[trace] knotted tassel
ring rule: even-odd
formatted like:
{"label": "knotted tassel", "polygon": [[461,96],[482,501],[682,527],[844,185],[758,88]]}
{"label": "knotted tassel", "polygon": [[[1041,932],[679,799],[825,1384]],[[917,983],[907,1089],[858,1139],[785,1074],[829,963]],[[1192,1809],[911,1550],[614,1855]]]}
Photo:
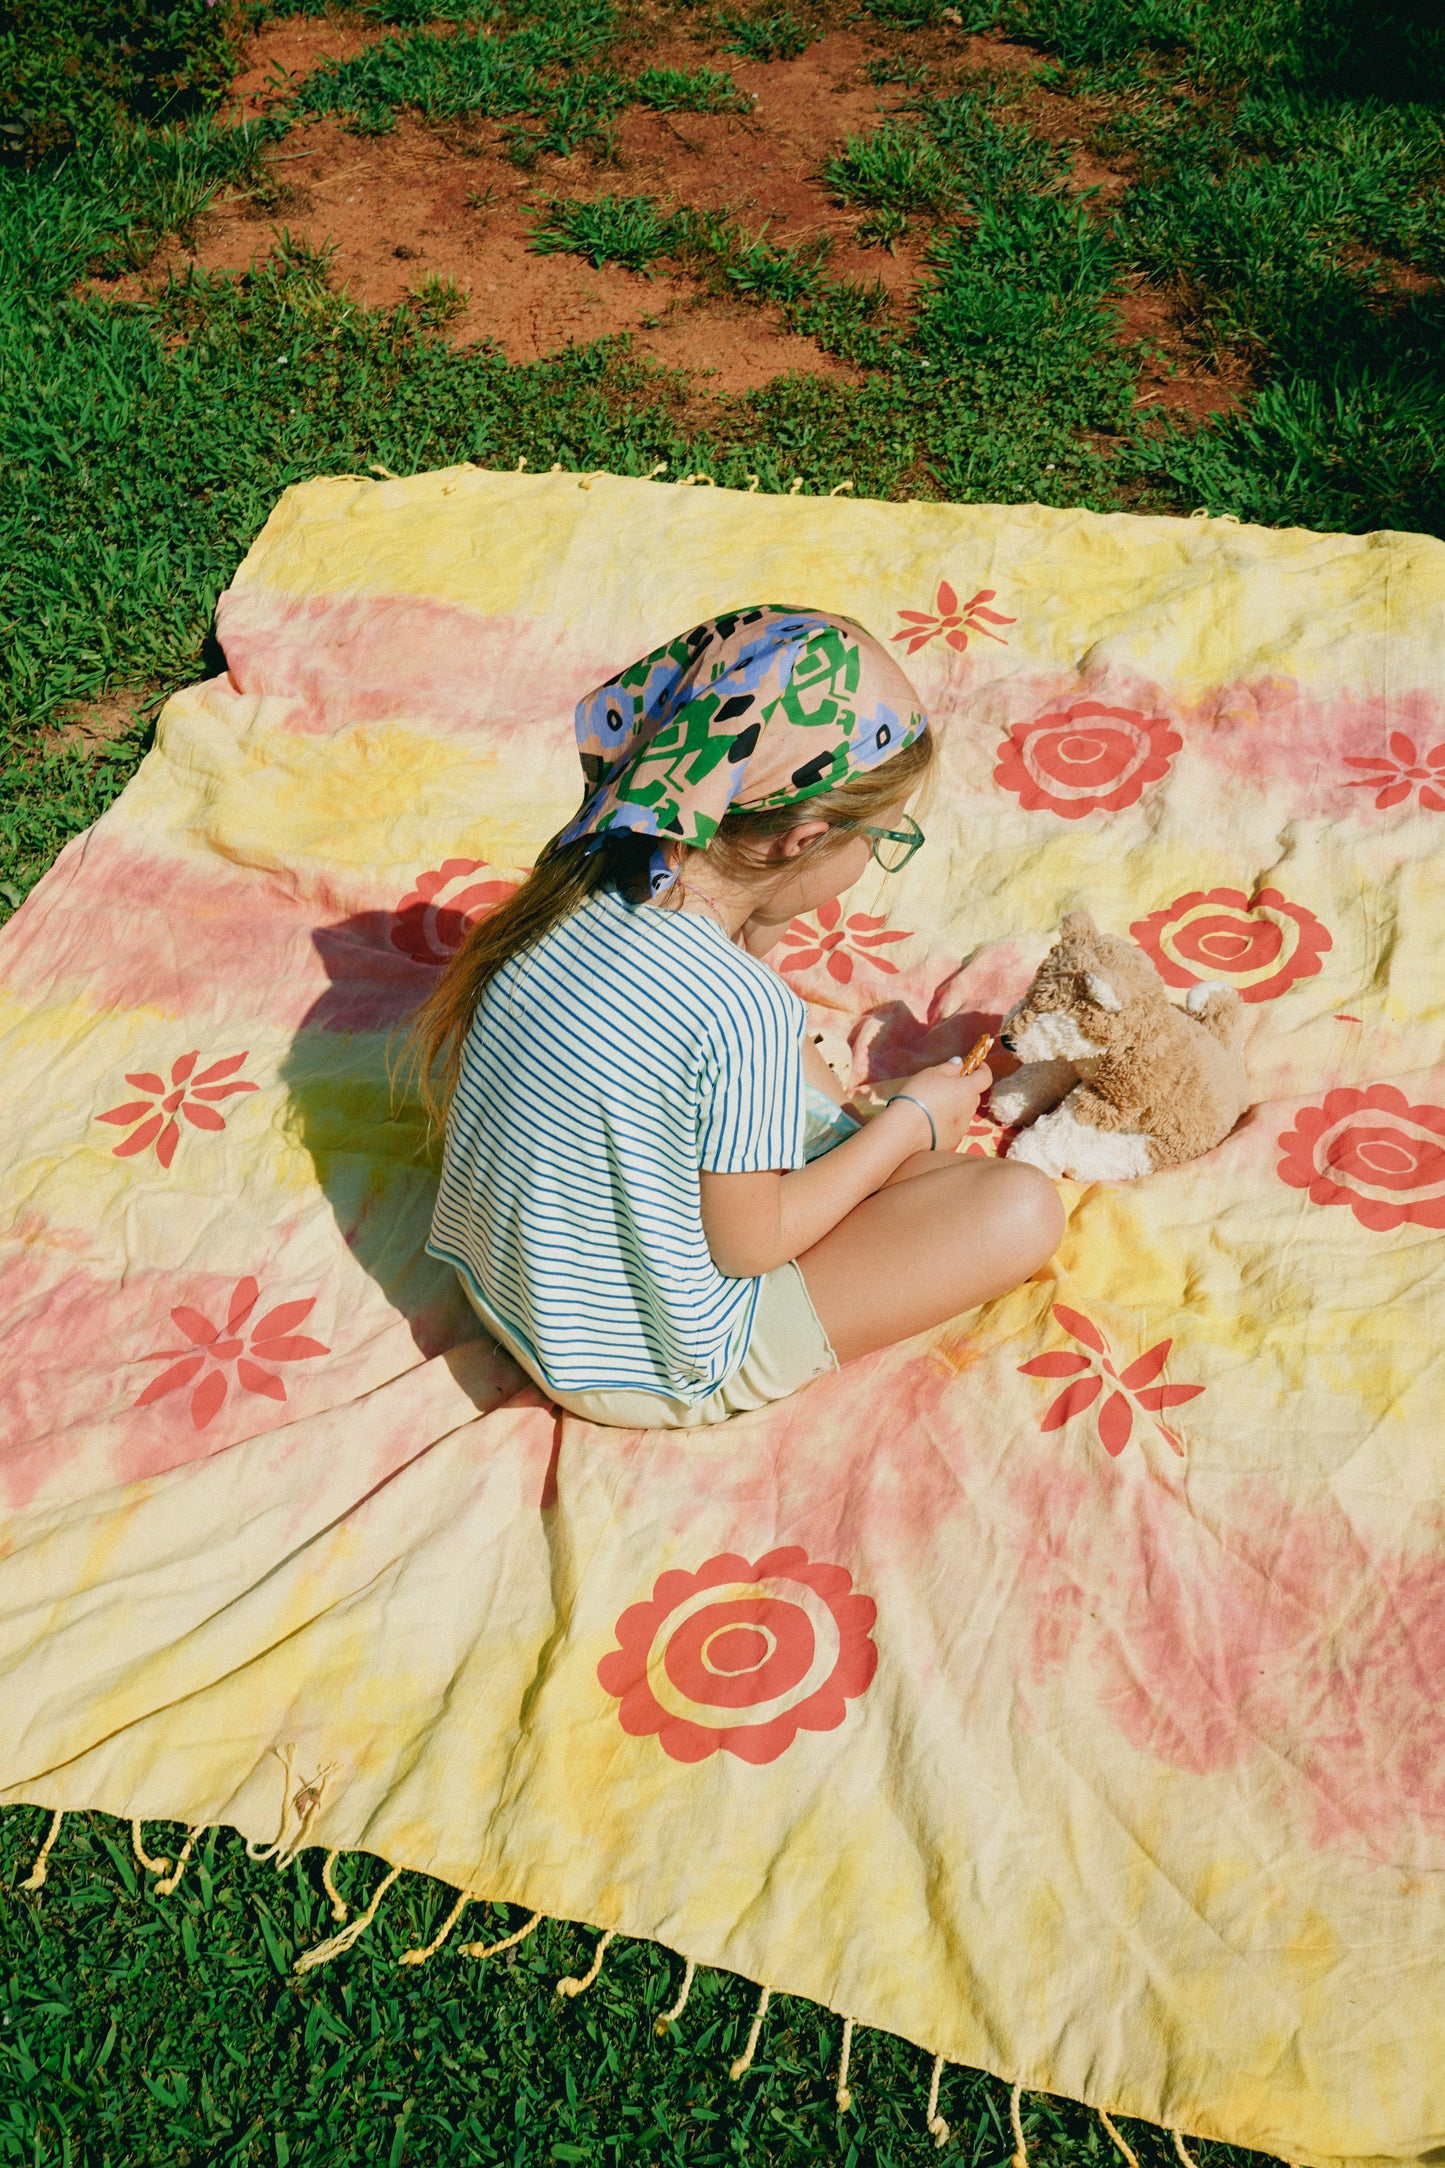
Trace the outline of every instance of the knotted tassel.
{"label": "knotted tassel", "polygon": [[659,2014],[654,2023],[655,2036],[662,2037],[674,2022],[683,2014],[689,1998],[696,1970],[696,1961],[688,1958],[680,1991],[671,2008]]}
{"label": "knotted tassel", "polygon": [[399,1867],[393,1867],[378,1886],[365,1910],[336,1934],[299,1956],[293,1969],[296,1975],[302,1975],[328,1962],[353,1947],[374,1919],[383,1897],[402,1871]]}
{"label": "knotted tassel", "polygon": [[1029,2168],[1027,2148],[1021,2118],[1021,2085],[1015,2084],[1012,2089],[1010,2100],[1010,2117],[1015,2146],[1013,2158],[1014,2168]]}
{"label": "knotted tassel", "polygon": [[1105,2111],[1098,2110],[1099,2117],[1110,2137],[1127,2164],[1127,2168],[1139,2168],[1138,2158],[1134,2151]]}
{"label": "knotted tassel", "polygon": [[459,1954],[465,1957],[481,1960],[500,1954],[518,1945],[535,1931],[543,1919],[543,1914],[539,1911],[533,1913],[520,1929],[500,1940],[489,1944],[474,1942],[460,1946]]}
{"label": "knotted tassel", "polygon": [[142,1822],[138,1819],[132,1819],[131,1826],[133,1853],[138,1862],[146,1871],[165,1877],[170,1871],[171,1863],[168,1858],[149,1855],[144,1844]]}
{"label": "knotted tassel", "polygon": [[468,1893],[462,1892],[458,1897],[435,1936],[427,1945],[407,1950],[398,1958],[398,1965],[413,1966],[423,1964],[443,1945],[465,1908],[472,1900]]}
{"label": "knotted tassel", "polygon": [[926,2111],[926,2129],[933,2136],[938,2149],[946,2145],[951,2134],[949,2126],[940,2113],[938,2108],[941,2079],[945,2058],[941,2054],[934,2059]]}
{"label": "knotted tassel", "polygon": [[189,1830],[171,1872],[155,1884],[156,1895],[165,1896],[172,1895],[180,1883],[198,1840],[210,1825],[200,1824]]}
{"label": "knotted tassel", "polygon": [[764,1985],[753,2017],[743,2052],[730,2066],[729,2077],[735,2081],[740,2080],[751,2067],[756,2053],[762,2026],[769,2005],[772,1989]]}
{"label": "knotted tassel", "polygon": [[67,1810],[55,1810],[47,1833],[28,1875],[18,1886],[20,1890],[37,1890],[43,1887],[48,1877],[48,1858],[59,1834]]}
{"label": "knotted tassel", "polygon": [[615,1930],[607,1930],[600,1935],[591,1964],[586,1973],[580,1976],[565,1977],[557,1982],[555,1992],[559,1997],[574,1998],[587,1990],[598,1977],[606,1950],[614,1936]]}
{"label": "knotted tassel", "polygon": [[852,2096],[847,2081],[855,2020],[850,2017],[845,2019],[839,2067],[835,2093],[836,2106],[840,2113],[847,2113],[852,2107]]}

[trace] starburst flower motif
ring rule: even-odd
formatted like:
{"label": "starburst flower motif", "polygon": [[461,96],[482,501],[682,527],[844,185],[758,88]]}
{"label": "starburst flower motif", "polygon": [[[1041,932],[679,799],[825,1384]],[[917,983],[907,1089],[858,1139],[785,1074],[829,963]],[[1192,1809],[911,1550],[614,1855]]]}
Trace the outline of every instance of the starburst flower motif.
{"label": "starburst flower motif", "polygon": [[261,1292],[257,1280],[247,1276],[236,1284],[223,1325],[218,1326],[198,1310],[185,1304],[171,1309],[170,1316],[188,1345],[154,1352],[138,1359],[145,1362],[164,1361],[171,1364],[140,1393],[134,1406],[145,1406],[194,1383],[190,1404],[191,1421],[198,1430],[207,1427],[228,1397],[230,1366],[234,1364],[235,1380],[244,1391],[283,1402],[288,1398],[283,1378],[265,1365],[307,1360],[330,1353],[328,1346],[294,1332],[314,1307],[316,1297],[279,1304],[246,1329]]}
{"label": "starburst flower motif", "polygon": [[1418,790],[1420,807],[1434,811],[1445,811],[1445,741],[1437,745],[1421,758],[1415,740],[1402,732],[1393,732],[1388,739],[1389,757],[1370,758],[1347,756],[1345,763],[1371,772],[1351,780],[1347,787],[1376,789],[1375,807],[1383,811],[1406,801]]}
{"label": "starburst flower motif", "polygon": [[154,1072],[126,1073],[125,1081],[146,1096],[120,1104],[94,1117],[101,1122],[127,1127],[139,1124],[113,1151],[113,1157],[132,1157],[154,1144],[157,1160],[164,1169],[171,1165],[180,1135],[177,1114],[195,1128],[215,1132],[225,1129],[225,1120],[213,1103],[237,1093],[255,1092],[259,1085],[235,1076],[248,1057],[247,1052],[227,1057],[194,1074],[199,1052],[194,1050],[179,1057],[171,1066],[169,1082]]}
{"label": "starburst flower motif", "polygon": [[885,917],[856,913],[845,918],[840,902],[835,898],[821,906],[814,915],[816,925],[803,918],[793,921],[782,937],[781,946],[793,952],[782,957],[777,968],[783,972],[801,972],[823,961],[830,977],[845,985],[852,980],[855,960],[891,975],[899,967],[874,951],[887,944],[911,938],[907,931],[887,929]]}
{"label": "starburst flower motif", "polygon": [[996,590],[980,589],[968,602],[961,605],[952,586],[944,579],[938,586],[935,611],[931,613],[903,610],[897,613],[904,622],[902,628],[892,636],[893,641],[908,641],[907,652],[910,656],[936,638],[942,637],[947,645],[958,651],[965,651],[971,632],[1006,644],[1001,634],[988,630],[989,626],[1014,624],[1016,619],[993,611],[984,606],[996,599]]}
{"label": "starburst flower motif", "polygon": [[1120,1371],[1113,1365],[1105,1336],[1086,1316],[1057,1302],[1051,1315],[1086,1352],[1059,1350],[1042,1353],[1017,1367],[1024,1376],[1071,1380],[1040,1420],[1041,1433],[1056,1430],[1093,1405],[1108,1388],[1095,1421],[1100,1441],[1111,1456],[1118,1457],[1129,1441],[1136,1412],[1148,1416],[1171,1449],[1182,1458],[1185,1450],[1176,1435],[1157,1417],[1162,1410],[1192,1400],[1206,1389],[1198,1385],[1155,1384],[1167,1361],[1173,1340],[1163,1339]]}

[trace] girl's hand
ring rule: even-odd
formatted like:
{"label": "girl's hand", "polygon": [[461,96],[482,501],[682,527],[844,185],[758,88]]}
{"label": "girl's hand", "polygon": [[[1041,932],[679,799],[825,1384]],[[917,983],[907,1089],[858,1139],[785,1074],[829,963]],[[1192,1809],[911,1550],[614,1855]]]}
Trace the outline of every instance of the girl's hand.
{"label": "girl's hand", "polygon": [[[908,1102],[915,1101],[926,1107],[935,1124],[938,1150],[954,1151],[967,1133],[981,1099],[991,1086],[993,1076],[986,1062],[966,1076],[961,1075],[962,1057],[956,1057],[911,1076],[892,1080],[891,1098],[906,1094],[899,1114],[910,1116],[921,1130],[927,1131],[920,1108]],[[929,1149],[930,1140],[925,1132],[918,1148]]]}

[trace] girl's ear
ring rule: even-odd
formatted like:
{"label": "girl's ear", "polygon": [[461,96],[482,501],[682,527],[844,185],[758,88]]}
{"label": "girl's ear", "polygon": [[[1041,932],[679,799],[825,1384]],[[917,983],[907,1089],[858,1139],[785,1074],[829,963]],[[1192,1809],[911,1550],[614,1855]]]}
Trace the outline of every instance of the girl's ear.
{"label": "girl's ear", "polygon": [[803,822],[770,840],[768,855],[778,861],[793,860],[807,852],[820,839],[829,833],[829,824],[821,819]]}

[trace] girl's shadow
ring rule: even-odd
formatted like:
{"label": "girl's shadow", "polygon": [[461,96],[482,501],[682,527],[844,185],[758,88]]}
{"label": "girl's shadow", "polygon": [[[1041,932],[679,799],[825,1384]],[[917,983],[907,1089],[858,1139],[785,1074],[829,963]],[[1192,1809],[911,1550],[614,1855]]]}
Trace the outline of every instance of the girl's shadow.
{"label": "girl's shadow", "polygon": [[401,921],[389,911],[368,911],[312,930],[310,937],[328,983],[301,1020],[279,1070],[289,1094],[288,1123],[292,1137],[308,1153],[345,1245],[406,1323],[418,1349],[428,1359],[482,1341],[482,1330],[449,1267],[424,1254],[440,1159],[440,1139],[428,1139],[424,1113],[405,1073],[405,1025],[435,982],[435,972],[402,951],[393,938]]}

